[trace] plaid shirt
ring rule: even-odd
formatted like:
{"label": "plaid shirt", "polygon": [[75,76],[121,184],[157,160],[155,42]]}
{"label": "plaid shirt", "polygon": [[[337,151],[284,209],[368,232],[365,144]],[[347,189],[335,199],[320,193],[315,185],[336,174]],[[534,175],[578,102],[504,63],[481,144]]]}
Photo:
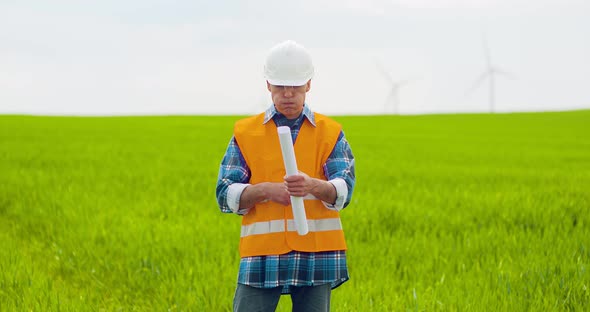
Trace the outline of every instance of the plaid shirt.
{"label": "plaid shirt", "polygon": [[[248,257],[241,258],[238,279],[238,283],[260,288],[283,287],[282,293],[290,293],[290,286],[310,286],[331,283],[333,289],[349,279],[344,250],[312,253],[306,252],[292,251],[286,254]],[[233,212],[228,203],[228,187],[235,183],[249,184],[250,171],[236,142],[234,137],[232,137],[222,161],[220,168],[216,191],[217,200],[221,211],[228,214]],[[347,206],[350,202],[355,182],[354,158],[350,147],[342,131],[334,148],[323,167],[324,173],[328,180],[341,179],[346,182],[347,194],[342,203],[333,205],[325,204],[328,209],[340,210]],[[306,119],[315,127],[314,115],[307,105],[304,106],[303,113],[296,120],[289,120],[277,111],[272,104],[265,112],[264,124],[272,119],[277,126],[289,126],[292,132],[293,142],[295,142],[301,125]],[[246,214],[247,210],[240,209],[234,212],[238,214]]]}

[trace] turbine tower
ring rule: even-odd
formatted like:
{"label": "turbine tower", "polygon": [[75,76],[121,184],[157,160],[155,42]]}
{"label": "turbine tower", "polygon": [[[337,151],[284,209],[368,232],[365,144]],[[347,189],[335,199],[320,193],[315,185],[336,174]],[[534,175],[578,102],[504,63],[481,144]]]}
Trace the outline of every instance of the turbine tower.
{"label": "turbine tower", "polygon": [[395,114],[399,114],[399,108],[400,104],[399,93],[400,88],[410,81],[408,79],[402,80],[395,80],[390,72],[385,69],[383,65],[376,61],[376,65],[378,69],[390,86],[390,90],[384,104],[384,113],[386,114],[391,113]]}
{"label": "turbine tower", "polygon": [[485,31],[482,35],[486,69],[475,81],[472,86],[467,93],[471,93],[482,85],[487,78],[488,86],[488,99],[489,109],[490,113],[494,113],[496,108],[496,76],[502,76],[511,77],[513,75],[505,71],[494,65],[492,61],[491,52],[488,43]]}

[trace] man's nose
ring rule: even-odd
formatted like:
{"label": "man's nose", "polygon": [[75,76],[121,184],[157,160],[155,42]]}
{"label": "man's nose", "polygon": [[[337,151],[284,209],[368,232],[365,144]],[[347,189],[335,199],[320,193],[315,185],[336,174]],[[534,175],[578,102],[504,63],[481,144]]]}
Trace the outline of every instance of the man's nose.
{"label": "man's nose", "polygon": [[285,86],[287,87],[284,87],[284,91],[283,93],[285,97],[292,97],[293,95],[293,88],[289,86]]}

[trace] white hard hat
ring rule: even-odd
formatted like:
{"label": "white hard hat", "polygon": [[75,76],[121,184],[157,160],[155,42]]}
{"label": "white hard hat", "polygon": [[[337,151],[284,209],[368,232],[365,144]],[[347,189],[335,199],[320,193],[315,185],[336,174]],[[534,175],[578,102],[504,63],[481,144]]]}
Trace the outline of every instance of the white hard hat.
{"label": "white hard hat", "polygon": [[271,48],[267,56],[264,68],[264,75],[267,81],[272,85],[291,86],[299,86],[304,85],[313,77],[314,71],[311,56],[307,50],[302,46],[291,40],[287,40]]}

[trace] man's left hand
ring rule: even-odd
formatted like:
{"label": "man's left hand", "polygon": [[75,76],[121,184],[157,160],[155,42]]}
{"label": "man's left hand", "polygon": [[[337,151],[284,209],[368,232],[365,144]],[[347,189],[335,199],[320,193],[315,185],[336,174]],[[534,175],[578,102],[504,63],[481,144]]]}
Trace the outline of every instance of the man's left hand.
{"label": "man's left hand", "polygon": [[304,197],[311,193],[314,187],[318,186],[317,185],[316,181],[303,172],[299,172],[298,174],[284,177],[284,182],[287,189],[291,196]]}

